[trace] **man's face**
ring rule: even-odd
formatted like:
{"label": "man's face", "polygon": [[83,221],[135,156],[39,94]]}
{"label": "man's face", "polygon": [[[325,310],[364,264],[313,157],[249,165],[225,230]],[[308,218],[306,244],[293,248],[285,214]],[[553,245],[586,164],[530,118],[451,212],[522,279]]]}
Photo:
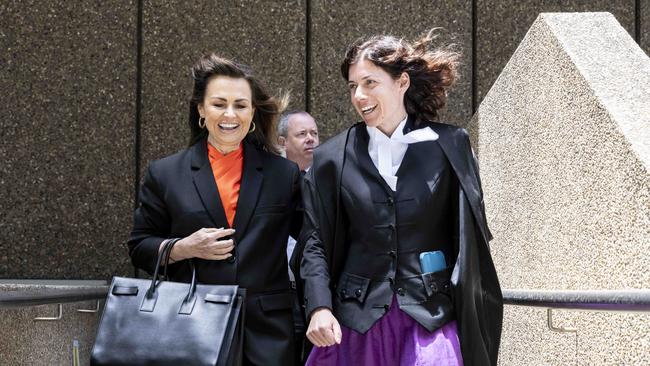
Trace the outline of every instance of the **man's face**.
{"label": "man's face", "polygon": [[289,116],[288,125],[287,138],[280,137],[280,142],[285,148],[287,158],[297,163],[302,171],[312,165],[313,155],[313,149],[319,145],[319,140],[317,127],[313,118],[308,113],[299,113]]}

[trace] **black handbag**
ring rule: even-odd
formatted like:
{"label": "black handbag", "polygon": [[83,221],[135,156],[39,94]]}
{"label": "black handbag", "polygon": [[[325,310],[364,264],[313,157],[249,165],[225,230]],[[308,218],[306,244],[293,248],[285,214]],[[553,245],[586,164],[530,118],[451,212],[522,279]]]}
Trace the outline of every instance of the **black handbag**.
{"label": "black handbag", "polygon": [[[191,284],[166,281],[166,270],[170,253],[175,241],[168,241],[159,253],[153,280],[118,277],[114,277],[104,306],[91,356],[91,365],[160,365],[202,365],[240,365],[242,361],[243,331],[245,290],[235,286],[197,284],[195,269],[190,259],[193,275]],[[163,280],[158,280],[158,273],[163,257],[165,265]]]}

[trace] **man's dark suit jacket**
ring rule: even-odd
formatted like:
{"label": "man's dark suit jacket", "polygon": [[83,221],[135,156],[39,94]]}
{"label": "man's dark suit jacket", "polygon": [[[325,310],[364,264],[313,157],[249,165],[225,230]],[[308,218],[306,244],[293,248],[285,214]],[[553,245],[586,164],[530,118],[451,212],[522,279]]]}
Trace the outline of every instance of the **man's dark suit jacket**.
{"label": "man's dark suit jacket", "polygon": [[[233,225],[236,231],[234,235],[235,247],[232,258],[217,261],[194,258],[199,282],[207,284],[239,285],[247,290],[244,348],[244,360],[259,365],[293,365],[293,337],[292,298],[287,270],[286,247],[289,234],[299,232],[301,217],[295,209],[300,200],[300,174],[297,165],[281,157],[261,150],[245,140],[243,169],[239,197]],[[145,175],[140,192],[140,206],[135,210],[134,225],[128,243],[130,256],[135,266],[153,273],[160,244],[165,239],[186,237],[202,228],[229,228],[207,154],[207,143],[204,139],[187,149],[151,163]],[[187,260],[171,264],[169,270],[173,281],[187,282],[191,281],[191,271]]]}
{"label": "man's dark suit jacket", "polygon": [[[500,340],[503,307],[501,291],[488,246],[491,235],[486,222],[479,176],[466,131],[450,125],[426,122],[427,128],[431,128],[440,136],[436,142],[448,160],[460,184],[458,197],[454,197],[458,205],[456,222],[458,243],[454,245],[458,250],[451,279],[453,297],[464,365],[496,365]],[[364,124],[356,124],[346,131],[334,137],[316,149],[312,168],[303,180],[303,202],[305,213],[302,231],[292,259],[292,266],[300,265],[300,273],[303,281],[306,313],[308,318],[312,311],[320,307],[332,308],[332,297],[341,278],[348,251],[344,216],[341,212],[341,182],[347,144],[361,135]],[[374,204],[371,202],[358,204]]]}

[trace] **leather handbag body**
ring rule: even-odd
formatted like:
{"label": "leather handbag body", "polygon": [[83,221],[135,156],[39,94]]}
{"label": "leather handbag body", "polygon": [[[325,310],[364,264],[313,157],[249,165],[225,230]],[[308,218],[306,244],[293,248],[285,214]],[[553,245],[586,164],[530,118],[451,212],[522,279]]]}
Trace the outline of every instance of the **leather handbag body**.
{"label": "leather handbag body", "polygon": [[241,365],[242,357],[245,290],[237,286],[209,285],[197,284],[195,270],[192,264],[193,276],[191,284],[158,280],[158,270],[164,257],[165,267],[169,260],[169,254],[175,242],[167,242],[159,255],[153,280],[118,277],[114,277],[104,306],[91,356],[91,365],[103,366],[132,365],[185,365],[190,366]]}

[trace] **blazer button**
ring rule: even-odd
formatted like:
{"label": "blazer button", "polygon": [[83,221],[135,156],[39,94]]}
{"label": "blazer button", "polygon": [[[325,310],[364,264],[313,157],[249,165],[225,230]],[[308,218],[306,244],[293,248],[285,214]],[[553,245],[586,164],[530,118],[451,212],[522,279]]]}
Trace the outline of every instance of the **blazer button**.
{"label": "blazer button", "polygon": [[234,263],[236,261],[236,257],[237,256],[233,255],[227,259],[225,260],[229,263]]}
{"label": "blazer button", "polygon": [[400,287],[400,288],[397,289],[397,294],[401,296],[404,296],[405,295],[405,291],[404,289]]}
{"label": "blazer button", "polygon": [[390,252],[388,253],[390,257],[395,258],[397,257],[396,252],[394,250],[390,250],[392,251],[388,251]]}
{"label": "blazer button", "polygon": [[394,205],[394,201],[392,197],[389,196],[387,199],[387,203],[389,206],[393,206]]}
{"label": "blazer button", "polygon": [[340,293],[342,297],[346,297],[347,296],[347,292],[346,289],[342,289]]}
{"label": "blazer button", "polygon": [[358,298],[360,298],[362,294],[362,290],[359,288],[358,287],[355,291],[355,296]]}
{"label": "blazer button", "polygon": [[389,224],[388,227],[389,230],[394,231],[395,231],[395,226],[393,224]]}
{"label": "blazer button", "polygon": [[383,305],[385,312],[388,312],[390,308],[390,305],[388,304],[384,304],[384,307]]}
{"label": "blazer button", "polygon": [[438,288],[436,284],[437,283],[432,282],[430,284],[429,282],[429,287],[435,292],[439,291],[438,290]]}

